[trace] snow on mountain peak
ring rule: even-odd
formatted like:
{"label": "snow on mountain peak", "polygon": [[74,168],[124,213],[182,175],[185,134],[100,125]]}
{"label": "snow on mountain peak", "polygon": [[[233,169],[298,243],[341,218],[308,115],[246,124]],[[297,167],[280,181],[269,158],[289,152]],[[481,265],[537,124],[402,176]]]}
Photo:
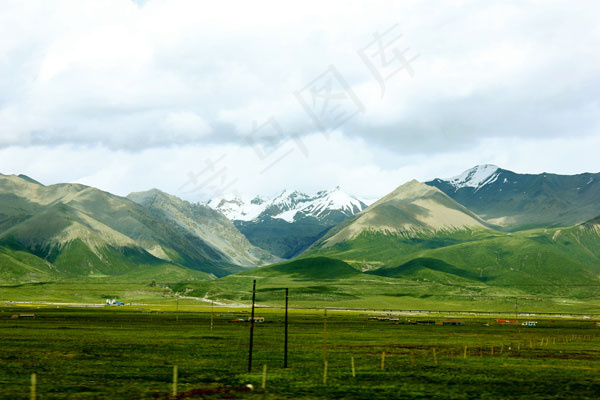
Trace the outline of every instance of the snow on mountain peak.
{"label": "snow on mountain peak", "polygon": [[339,186],[329,191],[319,191],[314,197],[301,192],[285,190],[270,199],[265,199],[258,196],[249,201],[236,197],[211,199],[207,204],[211,207],[220,211],[232,220],[250,221],[261,217],[267,217],[281,219],[291,223],[296,219],[298,213],[304,216],[311,216],[321,220],[333,212],[340,212],[348,216],[356,214],[366,208],[366,204],[346,193]]}
{"label": "snow on mountain peak", "polygon": [[206,205],[222,213],[231,220],[244,220],[248,221],[257,217],[264,209],[265,200],[257,196],[252,199],[248,198],[243,198],[238,194],[226,194],[212,199],[207,202]]}
{"label": "snow on mountain peak", "polygon": [[479,165],[466,171],[459,175],[452,178],[446,179],[450,184],[454,186],[457,190],[464,187],[471,187],[477,190],[486,185],[495,181],[499,175],[498,171],[500,167],[490,164],[486,164],[482,165]]}

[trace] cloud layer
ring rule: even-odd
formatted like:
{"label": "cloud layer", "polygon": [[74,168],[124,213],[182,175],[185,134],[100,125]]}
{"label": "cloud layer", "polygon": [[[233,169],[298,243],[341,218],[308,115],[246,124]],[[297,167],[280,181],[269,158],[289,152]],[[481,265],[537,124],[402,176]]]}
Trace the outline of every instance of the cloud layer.
{"label": "cloud layer", "polygon": [[[188,175],[191,158],[201,163],[226,151],[229,156],[228,168],[248,183],[248,189],[275,190],[280,186],[325,187],[345,182],[366,194],[383,191],[405,178],[443,176],[450,160],[458,160],[451,173],[460,173],[467,162],[511,162],[504,167],[534,172],[541,168],[556,168],[556,172],[569,172],[575,167],[593,170],[594,163],[579,159],[584,145],[598,140],[600,125],[600,27],[595,19],[600,10],[598,2],[525,1],[517,2],[438,1],[428,2],[305,2],[290,4],[274,1],[244,2],[150,1],[107,0],[101,1],[5,1],[0,18],[0,165],[3,173],[21,169],[53,181],[78,180],[116,190],[146,179],[136,168],[160,164],[170,173],[155,171],[154,186],[168,188]],[[18,161],[33,154],[45,160],[45,153],[58,157],[54,166],[44,165],[34,170]],[[81,161],[94,166],[74,177],[71,169],[79,153],[102,159]],[[131,170],[121,176],[111,162],[130,165]],[[575,154],[565,156],[556,143],[566,143]],[[170,157],[172,168],[149,157]],[[340,126],[335,115],[353,116]],[[292,148],[294,152],[263,172]],[[318,122],[333,132],[323,136]],[[515,143],[532,150],[522,155]],[[400,54],[411,63],[403,69]],[[384,44],[384,61],[378,52]],[[382,182],[374,184],[372,173]],[[309,174],[298,173],[299,165]]]}

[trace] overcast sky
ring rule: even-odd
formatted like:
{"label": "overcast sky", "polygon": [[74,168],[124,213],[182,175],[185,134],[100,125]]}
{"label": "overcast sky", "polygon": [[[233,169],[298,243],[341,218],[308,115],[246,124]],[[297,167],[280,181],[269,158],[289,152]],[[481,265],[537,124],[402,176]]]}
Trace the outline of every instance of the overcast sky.
{"label": "overcast sky", "polygon": [[477,164],[490,163],[518,172],[549,172],[564,173],[599,172],[600,126],[600,3],[596,1],[377,1],[217,2],[152,0],[42,1],[3,0],[0,9],[0,173],[24,173],[44,183],[80,182],[122,195],[155,187],[197,202],[223,192],[269,195],[287,187],[311,192],[339,185],[349,193],[368,198],[382,196],[407,180],[454,176]]}

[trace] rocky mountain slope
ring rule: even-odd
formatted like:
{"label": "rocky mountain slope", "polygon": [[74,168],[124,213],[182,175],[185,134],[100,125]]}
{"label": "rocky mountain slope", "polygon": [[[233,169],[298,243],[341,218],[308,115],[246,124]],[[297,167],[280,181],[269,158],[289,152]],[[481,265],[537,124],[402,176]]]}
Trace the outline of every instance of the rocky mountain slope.
{"label": "rocky mountain slope", "polygon": [[519,174],[491,165],[481,165],[471,169],[454,178],[432,180],[426,184],[438,188],[458,202],[476,213],[491,223],[501,226],[506,230],[515,231],[529,228],[567,226],[579,224],[600,215],[600,173],[587,173],[575,175],[560,175],[547,173],[537,174]]}
{"label": "rocky mountain slope", "polygon": [[333,229],[320,241],[319,246],[326,247],[354,239],[364,233],[371,234],[375,233],[388,234],[407,238],[444,232],[451,232],[472,229],[486,229],[490,227],[487,223],[463,206],[453,200],[438,189],[413,180],[399,187],[391,193],[376,202],[363,212],[347,220]]}
{"label": "rocky mountain slope", "polygon": [[[264,251],[251,256],[246,249],[238,255],[243,238],[219,213],[207,208],[197,215],[196,227],[211,226],[213,220],[220,220],[232,233],[233,243],[228,243],[226,234],[219,240],[207,241],[179,223],[164,218],[134,201],[83,185],[75,184],[61,184],[45,186],[27,177],[19,176],[0,175],[0,266],[1,277],[8,280],[19,280],[23,276],[34,276],[43,279],[59,276],[95,276],[111,274],[124,274],[146,266],[166,265],[178,271],[182,268],[222,276],[242,269],[241,265],[250,267],[255,259],[259,263]],[[19,268],[22,264],[33,265],[35,270]],[[190,272],[190,276],[200,276]]]}
{"label": "rocky mountain slope", "polygon": [[229,257],[229,261],[233,264],[249,267],[277,262],[281,260],[262,249],[251,244],[243,234],[235,227],[233,223],[222,214],[205,205],[193,204],[158,190],[154,189],[146,192],[131,193],[127,197],[148,209],[165,223],[173,224],[182,229],[188,234],[197,237],[214,248],[219,250]]}

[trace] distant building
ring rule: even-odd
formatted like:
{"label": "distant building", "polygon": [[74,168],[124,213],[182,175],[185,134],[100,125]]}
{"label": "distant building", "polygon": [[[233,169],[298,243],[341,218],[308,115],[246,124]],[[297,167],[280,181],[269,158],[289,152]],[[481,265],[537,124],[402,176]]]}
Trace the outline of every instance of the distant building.
{"label": "distant building", "polygon": [[496,319],[495,322],[496,324],[507,325],[518,325],[518,321],[517,320],[509,319]]}
{"label": "distant building", "polygon": [[[242,318],[236,318],[230,321],[233,322],[249,322],[251,321],[251,317],[246,320]],[[261,323],[265,322],[265,318],[263,317],[254,317],[254,322],[257,323]]]}
{"label": "distant building", "polygon": [[537,321],[526,321],[521,324],[523,326],[535,326],[537,325]]}
{"label": "distant building", "polygon": [[20,314],[15,314],[11,315],[11,318],[14,319],[33,318],[37,317],[36,316],[36,314],[32,313],[22,313]]}
{"label": "distant building", "polygon": [[116,299],[107,299],[106,301],[106,305],[113,306],[123,306],[126,305],[122,302],[116,301]]}
{"label": "distant building", "polygon": [[443,325],[458,326],[462,325],[462,321],[452,321],[448,320],[450,321],[443,321],[442,323]]}

